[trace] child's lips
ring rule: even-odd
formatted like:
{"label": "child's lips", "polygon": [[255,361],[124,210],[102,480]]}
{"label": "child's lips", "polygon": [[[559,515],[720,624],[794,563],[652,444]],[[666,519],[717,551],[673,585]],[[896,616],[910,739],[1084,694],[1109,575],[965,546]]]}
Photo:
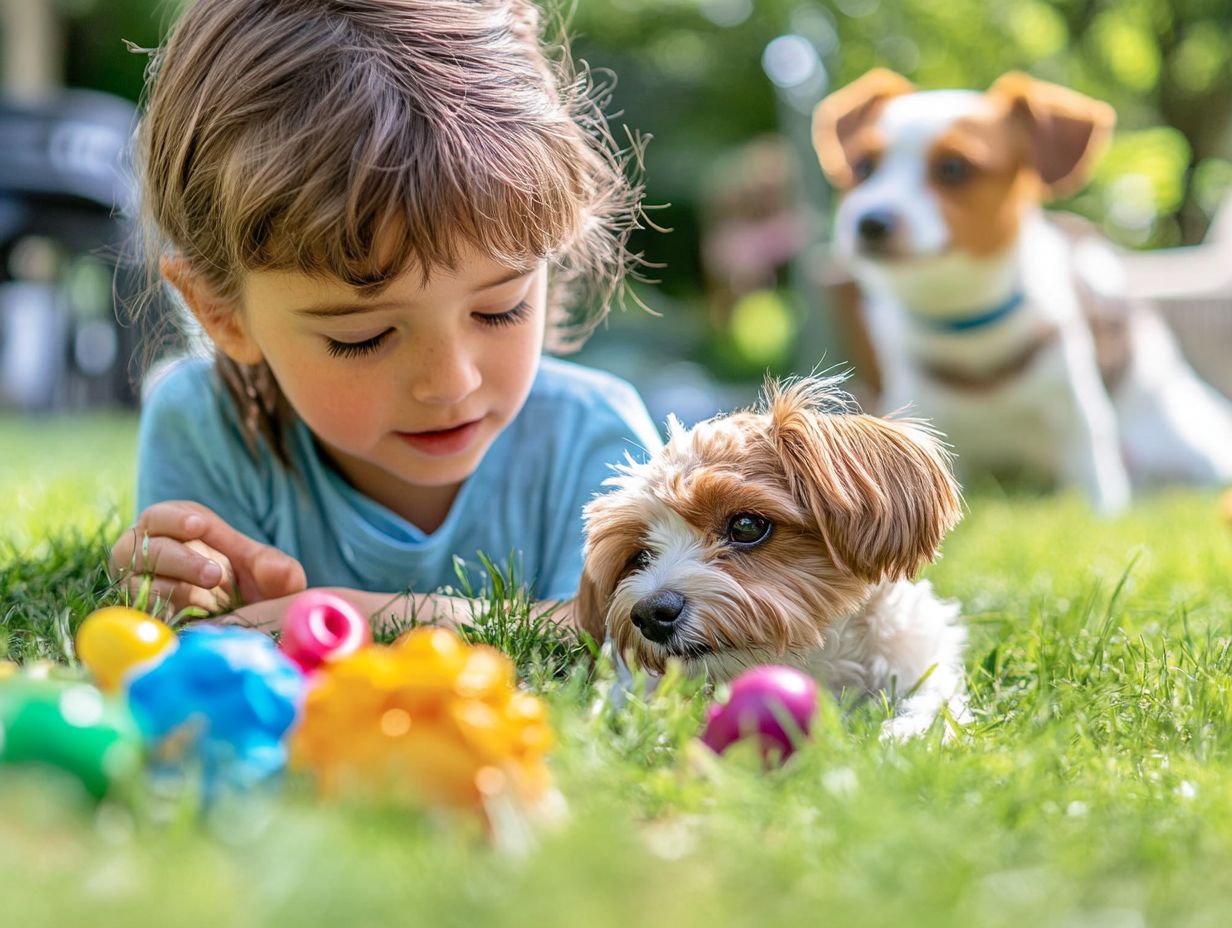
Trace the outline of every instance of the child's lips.
{"label": "child's lips", "polygon": [[431,456],[450,456],[461,452],[468,448],[478,433],[481,419],[476,419],[447,429],[423,431],[411,433],[399,432],[398,436],[418,451]]}

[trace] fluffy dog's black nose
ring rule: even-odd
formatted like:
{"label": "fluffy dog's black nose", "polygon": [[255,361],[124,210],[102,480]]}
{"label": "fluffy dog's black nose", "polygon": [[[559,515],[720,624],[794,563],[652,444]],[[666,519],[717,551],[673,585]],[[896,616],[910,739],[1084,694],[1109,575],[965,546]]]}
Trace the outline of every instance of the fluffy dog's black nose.
{"label": "fluffy dog's black nose", "polygon": [[881,244],[893,233],[896,223],[895,214],[889,210],[883,209],[873,209],[862,215],[857,222],[857,232],[863,241],[870,244]]}
{"label": "fluffy dog's black nose", "polygon": [[654,593],[637,601],[631,609],[631,620],[647,639],[662,644],[672,636],[676,622],[683,610],[686,603],[685,597],[674,591],[667,590]]}

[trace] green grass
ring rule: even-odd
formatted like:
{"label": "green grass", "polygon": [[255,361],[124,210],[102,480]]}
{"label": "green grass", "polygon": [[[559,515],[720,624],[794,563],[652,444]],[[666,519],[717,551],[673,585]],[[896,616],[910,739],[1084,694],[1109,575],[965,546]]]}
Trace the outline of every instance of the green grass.
{"label": "green grass", "polygon": [[[549,699],[559,739],[553,766],[572,809],[569,819],[522,856],[493,852],[463,830],[392,809],[321,805],[297,790],[198,822],[151,801],[89,814],[46,787],[0,780],[0,923],[16,925],[367,925],[436,923],[448,925],[885,925],[1062,927],[1225,926],[1232,908],[1232,653],[1232,532],[1219,522],[1210,494],[1152,497],[1122,519],[1101,523],[1074,499],[1008,499],[983,491],[929,575],[941,592],[964,601],[973,633],[967,664],[976,720],[956,743],[881,744],[878,708],[824,712],[816,740],[782,770],[764,775],[747,755],[714,760],[694,742],[705,701],[694,684],[674,680],[652,701],[603,712],[597,685],[561,659],[560,641],[537,639],[510,615],[492,634],[517,651],[524,676]],[[2,425],[0,615],[13,654],[64,658],[61,640],[108,588],[98,562],[130,499],[132,423],[94,427]]]}

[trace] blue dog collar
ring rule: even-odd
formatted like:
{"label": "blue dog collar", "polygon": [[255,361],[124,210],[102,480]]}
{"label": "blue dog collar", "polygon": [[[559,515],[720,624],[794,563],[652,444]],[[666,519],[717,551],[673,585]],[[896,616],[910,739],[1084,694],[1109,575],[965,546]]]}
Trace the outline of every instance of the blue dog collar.
{"label": "blue dog collar", "polygon": [[913,320],[923,327],[936,332],[963,333],[983,328],[999,321],[1015,312],[1025,302],[1025,293],[1020,290],[1010,295],[1005,301],[986,311],[977,315],[968,315],[953,317],[935,317],[912,313]]}

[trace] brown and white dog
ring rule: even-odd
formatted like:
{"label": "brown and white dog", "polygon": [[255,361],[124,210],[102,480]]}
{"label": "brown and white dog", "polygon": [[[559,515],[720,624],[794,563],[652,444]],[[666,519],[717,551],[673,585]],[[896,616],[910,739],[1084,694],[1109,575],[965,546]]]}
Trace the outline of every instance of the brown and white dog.
{"label": "brown and white dog", "polygon": [[821,101],[814,118],[814,142],[824,171],[844,195],[835,220],[834,250],[848,260],[863,292],[863,308],[879,368],[883,409],[910,407],[931,418],[953,444],[963,475],[979,470],[1037,472],[1085,490],[1098,510],[1113,513],[1127,504],[1133,482],[1180,481],[1211,484],[1232,481],[1232,404],[1196,376],[1159,315],[1119,291],[1121,268],[1116,251],[1097,235],[1045,215],[1040,204],[1080,189],[1115,120],[1109,105],[1017,72],[1004,75],[986,93],[950,90],[920,92],[902,76],[879,68]]}
{"label": "brown and white dog", "polygon": [[886,694],[899,703],[885,733],[902,737],[927,730],[943,705],[959,720],[965,713],[962,659],[965,637],[957,603],[938,599],[927,581],[912,582],[913,573],[936,556],[942,538],[960,517],[960,500],[946,451],[932,431],[918,422],[862,416],[833,379],[807,378],[785,386],[768,385],[764,408],[711,419],[686,431],[673,417],[666,447],[646,463],[626,462],[608,482],[615,489],[588,504],[585,570],[575,609],[580,625],[598,641],[610,640],[619,658],[660,675],[669,659],[681,662],[686,670],[723,680],[756,663],[777,662],[799,666],[837,693]]}

